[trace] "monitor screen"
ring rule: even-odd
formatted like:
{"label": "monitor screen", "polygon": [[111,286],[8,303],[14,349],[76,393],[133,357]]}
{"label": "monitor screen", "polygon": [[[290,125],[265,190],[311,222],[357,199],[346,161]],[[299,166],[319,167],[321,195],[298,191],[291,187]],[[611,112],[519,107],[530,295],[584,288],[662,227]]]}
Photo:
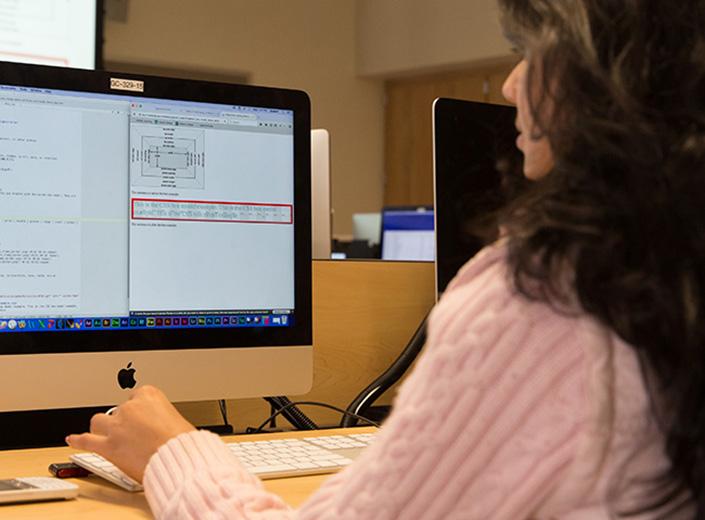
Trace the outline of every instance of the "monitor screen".
{"label": "monitor screen", "polygon": [[102,64],[102,34],[103,0],[0,0],[0,61],[7,61],[80,68],[100,68]]}
{"label": "monitor screen", "polygon": [[454,99],[440,98],[435,101],[433,107],[434,174],[436,233],[436,254],[437,296],[441,294],[460,267],[483,247],[497,239],[499,230],[496,212],[512,197],[521,191],[526,182],[521,172],[522,157],[515,144],[517,133],[515,126],[516,111],[514,107]]}
{"label": "monitor screen", "polygon": [[355,213],[352,215],[353,229],[353,240],[363,241],[371,245],[379,245],[381,240],[381,213]]}
{"label": "monitor screen", "polygon": [[7,63],[0,65],[0,237],[0,411],[106,405],[124,400],[132,386],[149,383],[162,387],[172,401],[180,401],[305,393],[311,385],[311,320],[310,107],[304,92]]}
{"label": "monitor screen", "polygon": [[381,214],[381,259],[386,260],[411,261],[434,261],[434,212],[432,206],[412,206],[410,207],[384,207]]}

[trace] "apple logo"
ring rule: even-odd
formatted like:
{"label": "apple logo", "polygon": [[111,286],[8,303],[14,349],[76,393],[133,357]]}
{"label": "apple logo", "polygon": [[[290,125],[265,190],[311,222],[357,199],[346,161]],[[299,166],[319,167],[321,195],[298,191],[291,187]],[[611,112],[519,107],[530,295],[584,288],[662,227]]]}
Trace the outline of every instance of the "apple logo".
{"label": "apple logo", "polygon": [[118,373],[117,377],[119,385],[123,389],[132,388],[136,385],[136,381],[134,376],[135,372],[135,368],[131,368],[133,362],[129,362],[126,368],[121,369]]}

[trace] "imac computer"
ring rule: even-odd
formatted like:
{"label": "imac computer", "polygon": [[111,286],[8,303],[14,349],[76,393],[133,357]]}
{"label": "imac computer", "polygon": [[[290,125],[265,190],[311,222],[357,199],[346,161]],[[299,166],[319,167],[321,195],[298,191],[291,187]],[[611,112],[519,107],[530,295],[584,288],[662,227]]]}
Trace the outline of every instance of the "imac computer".
{"label": "imac computer", "polygon": [[0,408],[2,412],[101,406],[123,402],[134,386],[152,384],[162,388],[172,402],[306,393],[312,382],[310,111],[308,95],[299,91],[10,63],[0,66],[0,377]]}
{"label": "imac computer", "polygon": [[0,60],[16,62],[90,69],[102,67],[102,46],[103,0],[5,0],[1,2],[0,17]]}
{"label": "imac computer", "polygon": [[517,133],[515,126],[516,111],[514,107],[439,97],[433,104],[434,182],[436,236],[436,268],[437,298],[441,295],[460,267],[483,247],[497,239],[499,234],[498,210],[523,189],[526,182],[521,172],[522,157],[515,144]]}
{"label": "imac computer", "polygon": [[330,156],[330,135],[326,129],[312,129],[311,134],[311,176],[312,198],[312,251],[313,259],[331,259],[332,222],[331,201]]}
{"label": "imac computer", "polygon": [[434,229],[434,215],[433,206],[392,206],[383,208],[381,214],[381,258],[385,260],[408,261],[433,261],[435,252]]}

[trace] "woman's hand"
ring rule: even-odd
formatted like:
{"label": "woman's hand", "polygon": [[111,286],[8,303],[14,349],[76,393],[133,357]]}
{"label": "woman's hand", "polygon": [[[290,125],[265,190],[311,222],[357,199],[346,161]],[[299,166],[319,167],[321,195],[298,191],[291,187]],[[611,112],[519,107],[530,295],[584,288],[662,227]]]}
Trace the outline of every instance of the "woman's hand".
{"label": "woman's hand", "polygon": [[181,434],[196,430],[193,426],[182,417],[161,391],[154,387],[144,386],[133,391],[127,401],[118,407],[110,414],[97,414],[92,417],[90,425],[90,433],[76,434],[69,435],[65,440],[73,448],[94,452],[108,459],[133,478],[142,481],[146,467],[152,455],[167,441]]}

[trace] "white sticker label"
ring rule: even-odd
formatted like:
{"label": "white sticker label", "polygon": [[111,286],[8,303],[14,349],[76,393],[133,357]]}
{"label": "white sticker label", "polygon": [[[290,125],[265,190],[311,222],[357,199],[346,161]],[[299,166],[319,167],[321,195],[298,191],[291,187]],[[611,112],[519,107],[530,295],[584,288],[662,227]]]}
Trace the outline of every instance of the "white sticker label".
{"label": "white sticker label", "polygon": [[142,81],[126,79],[115,78],[111,78],[111,84],[110,82],[111,89],[125,90],[129,91],[142,92],[144,91],[144,82]]}

